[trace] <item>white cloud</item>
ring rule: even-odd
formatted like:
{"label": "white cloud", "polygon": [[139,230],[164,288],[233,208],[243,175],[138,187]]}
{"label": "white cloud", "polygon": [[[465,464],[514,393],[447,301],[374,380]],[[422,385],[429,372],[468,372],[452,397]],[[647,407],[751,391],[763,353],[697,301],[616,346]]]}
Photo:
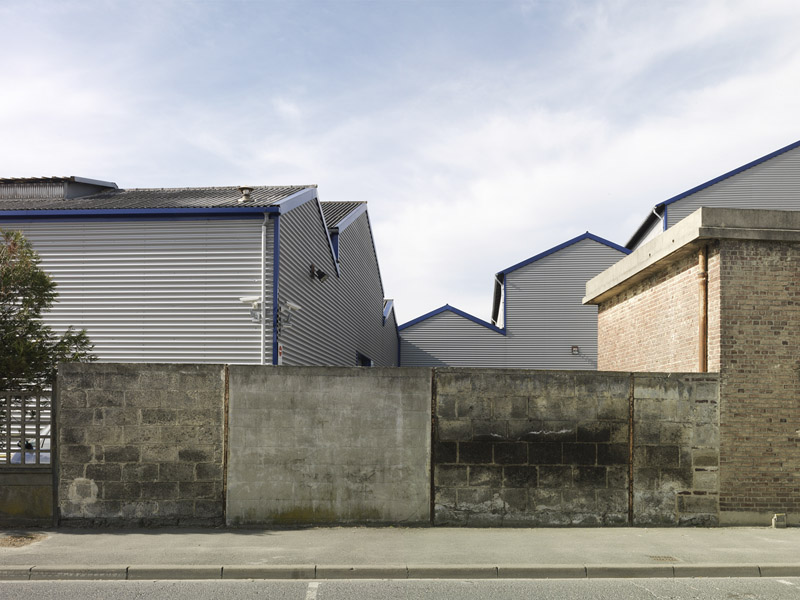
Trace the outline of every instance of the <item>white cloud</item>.
{"label": "white cloud", "polygon": [[[395,298],[399,318],[406,321],[447,302],[488,320],[494,273],[587,230],[623,244],[654,204],[799,138],[796,128],[796,98],[800,97],[800,4],[793,2],[697,1],[657,3],[608,0],[557,4],[531,1],[510,4],[524,20],[557,19],[547,24],[561,37],[548,48],[533,39],[497,39],[495,44],[515,50],[496,57],[462,55],[457,64],[432,56],[427,66],[424,52],[453,52],[470,44],[444,21],[435,46],[402,48],[415,34],[397,18],[390,63],[382,63],[380,49],[351,46],[359,60],[339,60],[308,31],[281,39],[281,49],[296,44],[293,67],[307,66],[308,72],[281,72],[275,46],[254,57],[235,50],[255,51],[250,38],[235,39],[236,24],[204,23],[205,3],[171,3],[167,9],[138,12],[118,35],[100,18],[95,39],[72,39],[60,22],[76,5],[52,16],[55,4],[43,3],[26,18],[40,21],[39,43],[20,46],[21,34],[0,43],[0,63],[14,84],[0,87],[1,175],[73,174],[115,180],[123,186],[319,183],[322,200],[368,200],[387,295]],[[325,89],[321,82],[335,81],[342,63],[362,69]],[[414,9],[414,3],[392,3],[397,14]],[[180,20],[181,8],[192,8],[192,19]],[[487,7],[486,22],[498,17]],[[273,18],[270,30],[283,30]],[[26,4],[14,3],[18,15]]]}

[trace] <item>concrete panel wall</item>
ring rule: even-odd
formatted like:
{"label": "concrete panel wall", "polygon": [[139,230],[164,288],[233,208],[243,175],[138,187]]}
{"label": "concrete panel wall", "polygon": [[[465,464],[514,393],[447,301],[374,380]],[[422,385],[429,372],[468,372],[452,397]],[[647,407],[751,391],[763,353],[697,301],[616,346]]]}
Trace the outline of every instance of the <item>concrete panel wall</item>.
{"label": "concrete panel wall", "polygon": [[224,367],[219,365],[73,363],[60,365],[58,380],[58,432],[59,506],[62,525],[208,525],[221,523],[223,519],[223,463]]}
{"label": "concrete panel wall", "polygon": [[273,368],[230,366],[230,424],[227,519],[230,525],[268,524],[373,523],[429,523],[430,493],[430,422],[431,370],[425,369],[310,367]]}

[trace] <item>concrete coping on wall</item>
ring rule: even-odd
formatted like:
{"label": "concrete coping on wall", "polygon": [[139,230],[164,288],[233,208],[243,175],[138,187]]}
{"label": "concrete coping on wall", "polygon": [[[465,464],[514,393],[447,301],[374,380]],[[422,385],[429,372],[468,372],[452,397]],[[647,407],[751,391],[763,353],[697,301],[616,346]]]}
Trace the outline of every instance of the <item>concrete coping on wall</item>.
{"label": "concrete coping on wall", "polygon": [[785,211],[702,207],[587,282],[583,304],[599,304],[641,281],[662,267],[665,262],[673,262],[693,252],[706,240],[727,239],[793,242],[800,243],[800,211]]}

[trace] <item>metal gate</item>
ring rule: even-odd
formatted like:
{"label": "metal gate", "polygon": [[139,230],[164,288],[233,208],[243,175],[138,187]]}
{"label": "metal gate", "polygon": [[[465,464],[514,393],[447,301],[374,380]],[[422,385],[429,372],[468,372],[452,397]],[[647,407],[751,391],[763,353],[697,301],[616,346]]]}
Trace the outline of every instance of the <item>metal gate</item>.
{"label": "metal gate", "polygon": [[48,524],[53,519],[54,495],[52,460],[54,456],[53,395],[50,390],[0,391],[0,522],[8,524]]}

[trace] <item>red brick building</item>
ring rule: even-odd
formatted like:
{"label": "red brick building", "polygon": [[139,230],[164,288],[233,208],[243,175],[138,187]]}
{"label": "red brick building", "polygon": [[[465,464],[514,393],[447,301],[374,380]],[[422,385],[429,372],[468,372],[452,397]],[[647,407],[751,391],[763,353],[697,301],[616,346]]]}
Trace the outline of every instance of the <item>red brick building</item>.
{"label": "red brick building", "polygon": [[[788,512],[789,522],[800,523],[800,212],[711,208],[701,208],[587,283],[586,303],[598,305],[598,330],[599,370],[720,372],[720,429],[718,475],[719,524],[767,524],[774,513]],[[696,469],[695,476],[710,477],[714,468]]]}

